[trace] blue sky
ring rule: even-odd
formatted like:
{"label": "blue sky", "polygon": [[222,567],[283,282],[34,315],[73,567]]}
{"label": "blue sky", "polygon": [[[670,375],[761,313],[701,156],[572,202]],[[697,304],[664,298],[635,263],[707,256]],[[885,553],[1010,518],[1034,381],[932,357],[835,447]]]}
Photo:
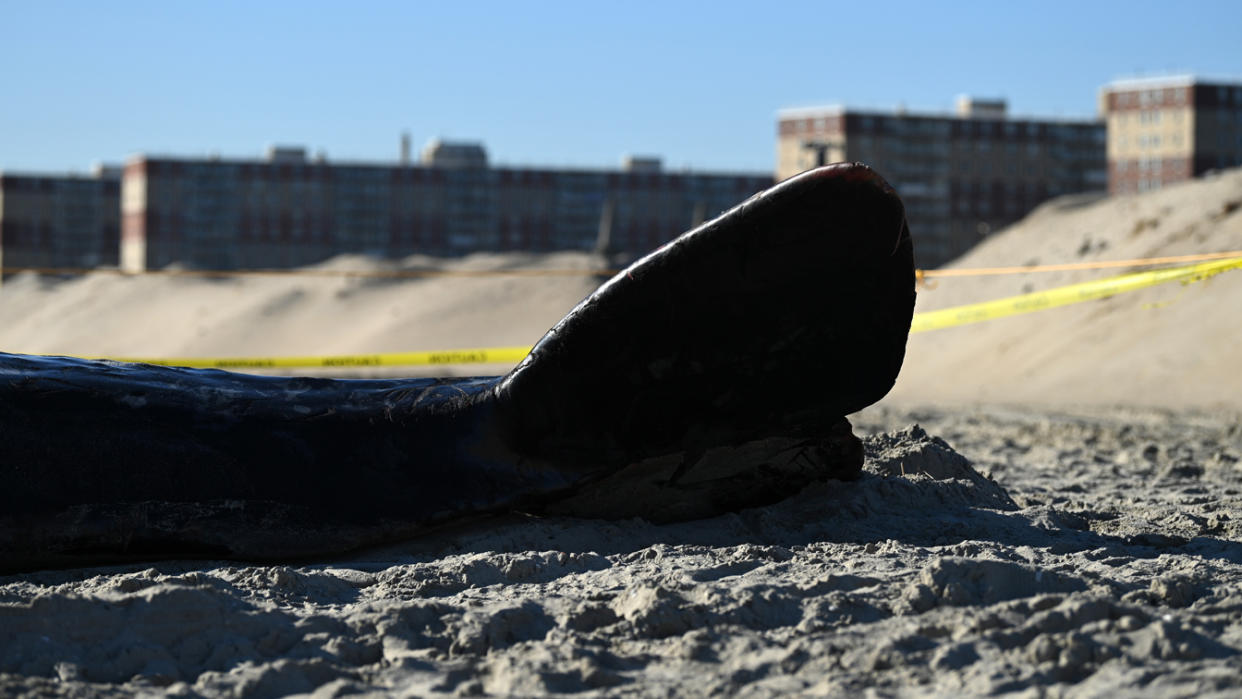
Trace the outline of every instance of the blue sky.
{"label": "blue sky", "polygon": [[824,2],[350,2],[75,2],[0,0],[0,170],[85,171],[96,161],[119,162],[135,152],[257,158],[269,144],[301,144],[334,160],[391,161],[397,157],[401,132],[409,131],[416,149],[433,137],[484,141],[495,163],[612,168],[627,153],[660,155],[673,169],[770,171],[774,164],[774,117],[780,108],[828,103],[948,111],[958,93],[1006,97],[1014,113],[1056,116],[1093,116],[1098,87],[1118,77],[1186,72],[1225,77],[1242,77],[1242,2]]}

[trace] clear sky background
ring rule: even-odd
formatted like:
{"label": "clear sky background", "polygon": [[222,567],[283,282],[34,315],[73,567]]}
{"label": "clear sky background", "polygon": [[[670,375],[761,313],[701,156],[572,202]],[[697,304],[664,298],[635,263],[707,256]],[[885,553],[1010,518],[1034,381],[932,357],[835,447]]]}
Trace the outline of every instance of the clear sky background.
{"label": "clear sky background", "polygon": [[118,163],[135,153],[259,158],[269,144],[303,145],[336,161],[394,161],[402,131],[410,132],[416,151],[430,138],[482,140],[494,163],[614,168],[625,153],[661,155],[671,169],[767,171],[773,169],[776,110],[786,107],[839,103],[854,106],[949,111],[958,94],[1008,98],[1011,114],[1092,117],[1099,87],[1119,77],[1189,72],[1220,77],[1242,76],[1242,0],[1174,2],[902,2],[672,2],[442,2],[108,1],[0,0],[0,170],[86,172],[95,161]]}

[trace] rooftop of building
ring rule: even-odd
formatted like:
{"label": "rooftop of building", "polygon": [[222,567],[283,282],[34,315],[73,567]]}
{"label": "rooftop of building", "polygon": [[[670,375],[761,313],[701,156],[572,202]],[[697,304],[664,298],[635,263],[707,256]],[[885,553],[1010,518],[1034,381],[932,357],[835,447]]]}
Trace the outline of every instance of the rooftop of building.
{"label": "rooftop of building", "polygon": [[777,111],[778,120],[800,119],[831,116],[856,115],[946,120],[1001,120],[1015,122],[1035,122],[1069,124],[1103,124],[1096,117],[1039,116],[1009,113],[1006,100],[1002,98],[982,98],[960,95],[956,101],[956,109],[952,111],[926,110],[912,110],[899,106],[889,109],[874,107],[861,107],[838,104],[786,108]]}
{"label": "rooftop of building", "polygon": [[1213,86],[1242,87],[1242,78],[1234,77],[1202,76],[1193,74],[1173,74],[1167,75],[1130,77],[1114,80],[1104,86],[1101,90],[1128,90],[1151,89],[1171,87],[1186,87],[1194,85]]}
{"label": "rooftop of building", "polygon": [[89,181],[102,180],[115,180],[120,178],[122,173],[122,167],[118,165],[96,163],[88,173],[77,172],[57,173],[5,170],[0,168],[0,179],[12,179],[73,180]]}
{"label": "rooftop of building", "polygon": [[[224,157],[214,154],[203,156],[154,153],[138,153],[127,158],[126,167],[145,162],[198,163],[228,165],[297,165],[301,166],[381,169],[484,169],[490,171],[513,171],[594,175],[606,175],[615,173],[656,174],[671,176],[748,178],[771,178],[771,173],[764,171],[738,171],[675,169],[666,169],[658,155],[626,155],[619,166],[605,167],[542,165],[524,165],[489,162],[482,144],[471,142],[444,142],[434,139],[428,146],[422,159],[413,162],[387,161],[329,160],[322,151],[309,158],[305,147],[285,145],[269,147],[265,155],[253,157]],[[446,160],[435,156],[440,153],[454,156]],[[466,156],[468,163],[455,162],[462,155]]]}

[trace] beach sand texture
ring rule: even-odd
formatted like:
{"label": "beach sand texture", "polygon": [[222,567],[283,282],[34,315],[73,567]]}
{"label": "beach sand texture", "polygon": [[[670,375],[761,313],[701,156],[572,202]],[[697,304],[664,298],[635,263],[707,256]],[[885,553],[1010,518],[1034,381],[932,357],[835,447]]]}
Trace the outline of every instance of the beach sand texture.
{"label": "beach sand texture", "polygon": [[[505,514],[348,557],[271,565],[223,561],[176,561],[0,576],[0,694],[345,695],[540,695],[577,692],[588,696],[877,695],[1236,696],[1242,688],[1242,385],[1237,371],[1242,271],[1185,287],[1174,285],[992,323],[916,335],[893,396],[851,418],[867,447],[866,474],[856,483],[818,483],[779,504],[676,525]],[[200,279],[95,275],[56,283],[22,275],[0,286],[0,349],[80,355],[310,354],[397,351],[531,343],[598,282],[591,276],[452,278],[406,282],[313,278]],[[1233,171],[1140,197],[1053,201],[957,263],[969,267],[1181,254],[1242,248],[1242,172]],[[943,281],[920,294],[920,311],[1102,276],[1086,272]],[[541,256],[480,255],[449,263],[466,269],[590,267],[598,262],[585,254]],[[377,262],[345,257],[324,266],[354,270]],[[493,373],[506,367],[457,367],[457,373]]]}
{"label": "beach sand texture", "polygon": [[[980,401],[1031,404],[1120,404],[1171,407],[1242,407],[1242,373],[1237,370],[1242,327],[1236,315],[1242,308],[1242,271],[1235,270],[1189,286],[1171,283],[1109,298],[990,322],[912,335],[894,398],[942,403]],[[1242,170],[1232,170],[1208,179],[1183,183],[1140,196],[1104,199],[1064,198],[1045,204],[1020,223],[989,239],[950,266],[961,268],[1117,260],[1242,250]],[[936,279],[934,288],[920,292],[916,312],[994,299],[1125,273],[1126,269]]]}

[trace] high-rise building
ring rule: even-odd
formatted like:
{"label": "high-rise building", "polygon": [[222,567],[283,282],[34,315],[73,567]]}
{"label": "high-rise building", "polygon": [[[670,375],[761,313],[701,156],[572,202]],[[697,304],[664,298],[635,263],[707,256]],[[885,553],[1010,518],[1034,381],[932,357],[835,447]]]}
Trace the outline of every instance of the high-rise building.
{"label": "high-rise building", "polygon": [[0,172],[0,265],[9,270],[28,268],[91,268],[118,264],[120,217],[120,172],[118,168],[97,167],[91,176],[33,174]]}
{"label": "high-rise building", "polygon": [[126,163],[122,186],[122,267],[135,271],[177,263],[193,267],[228,269],[306,265],[347,251],[395,258],[416,253],[455,255],[480,250],[520,250],[593,249],[606,229],[610,250],[637,254],[652,249],[772,184],[771,175],[668,172],[650,158],[635,159],[630,167],[617,170],[573,170],[488,166],[485,150],[477,143],[430,143],[418,164],[338,164],[307,158],[302,148],[272,148],[266,160],[197,159],[139,156]]}
{"label": "high-rise building", "polygon": [[1110,193],[1128,193],[1155,189],[1167,184],[1198,176],[1210,170],[1242,165],[1242,82],[1204,81],[1191,76],[1118,80],[1100,89],[1099,109],[1108,126],[1107,155]]}
{"label": "high-rise building", "polygon": [[784,179],[817,165],[841,161],[861,161],[873,167],[895,187],[905,203],[919,266],[930,267],[949,261],[972,247],[983,236],[1019,219],[1043,201],[1062,194],[1105,189],[1106,179],[1104,124],[1096,121],[1008,116],[1005,100],[983,100],[960,97],[955,114],[892,112],[835,107],[789,109],[779,112],[777,155],[777,180]]}

